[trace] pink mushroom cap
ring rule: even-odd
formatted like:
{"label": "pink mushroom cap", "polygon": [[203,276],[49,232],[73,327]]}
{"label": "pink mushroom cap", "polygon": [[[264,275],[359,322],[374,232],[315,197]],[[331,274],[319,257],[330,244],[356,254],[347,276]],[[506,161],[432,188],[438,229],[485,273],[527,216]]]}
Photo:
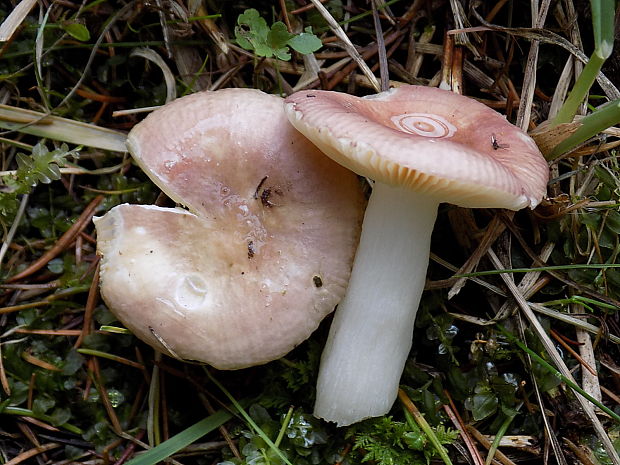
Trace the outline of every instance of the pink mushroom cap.
{"label": "pink mushroom cap", "polygon": [[524,132],[510,123],[500,114],[473,99],[437,88],[406,85],[379,94],[363,97],[328,91],[304,91],[295,93],[286,99],[287,110],[291,123],[331,158],[357,173],[387,184],[410,189],[444,201],[466,207],[491,207],[517,210],[527,206],[534,208],[545,195],[548,178],[548,166],[533,140]]}
{"label": "pink mushroom cap", "polygon": [[102,256],[101,293],[109,308],[135,335],[156,348],[179,358],[205,362],[222,369],[236,369],[277,359],[307,338],[344,295],[359,234],[365,200],[357,177],[322,154],[287,122],[281,98],[250,89],[228,89],[185,96],[153,112],[130,132],[127,144],[136,162],[167,195],[188,209],[123,204],[97,219],[98,251]]}

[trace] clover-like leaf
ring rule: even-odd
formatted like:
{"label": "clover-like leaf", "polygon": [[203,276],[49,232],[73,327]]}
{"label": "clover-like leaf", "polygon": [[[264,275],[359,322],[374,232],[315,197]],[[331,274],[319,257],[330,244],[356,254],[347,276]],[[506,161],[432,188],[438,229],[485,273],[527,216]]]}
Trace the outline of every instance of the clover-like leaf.
{"label": "clover-like leaf", "polygon": [[311,29],[309,26],[305,31],[289,39],[288,44],[292,48],[299,53],[303,54],[307,54],[312,53],[316,51],[322,47],[322,42],[317,36],[313,34]]}
{"label": "clover-like leaf", "polygon": [[235,27],[235,35],[238,42],[241,47],[247,50],[255,50],[258,48],[263,47],[267,40],[267,35],[269,32],[269,28],[265,20],[260,15],[256,9],[248,9],[237,18],[237,22],[238,26]]}
{"label": "clover-like leaf", "polygon": [[489,387],[481,384],[478,384],[475,389],[475,393],[466,399],[465,404],[466,408],[471,411],[475,420],[480,421],[496,412],[499,405],[498,397],[495,394]]}
{"label": "clover-like leaf", "polygon": [[302,54],[312,53],[320,48],[323,43],[311,31],[309,27],[303,33],[296,35],[289,32],[285,24],[279,21],[269,27],[256,9],[247,9],[237,19],[237,25],[235,29],[235,35],[237,42],[242,48],[253,51],[258,56],[269,58],[273,56],[286,62],[291,59],[289,47]]}
{"label": "clover-like leaf", "polygon": [[279,49],[286,48],[288,42],[293,36],[293,34],[289,33],[285,24],[281,22],[275,22],[272,26],[267,35],[267,43],[273,50]]}

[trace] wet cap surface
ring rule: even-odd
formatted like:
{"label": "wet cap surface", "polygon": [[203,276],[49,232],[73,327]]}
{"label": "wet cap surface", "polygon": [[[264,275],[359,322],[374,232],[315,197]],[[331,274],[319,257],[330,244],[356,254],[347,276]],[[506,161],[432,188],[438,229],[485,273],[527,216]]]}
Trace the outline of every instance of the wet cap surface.
{"label": "wet cap surface", "polygon": [[196,94],[178,100],[147,117],[129,136],[131,150],[141,167],[175,200],[189,207],[191,211],[122,204],[97,220],[98,250],[102,254],[101,291],[108,306],[129,329],[151,345],[180,358],[203,361],[224,369],[239,368],[277,359],[306,339],[343,296],[359,232],[364,202],[357,177],[322,154],[289,124],[283,112],[282,99],[252,90],[234,89]]}
{"label": "wet cap surface", "polygon": [[548,166],[533,140],[498,113],[475,100],[444,90],[420,86],[403,86],[383,93],[362,98],[336,92],[320,91],[304,91],[295,93],[286,99],[286,108],[291,123],[330,157],[357,173],[387,184],[404,187],[448,202],[467,207],[492,207],[518,209],[528,206],[534,208],[545,195],[548,176]]}

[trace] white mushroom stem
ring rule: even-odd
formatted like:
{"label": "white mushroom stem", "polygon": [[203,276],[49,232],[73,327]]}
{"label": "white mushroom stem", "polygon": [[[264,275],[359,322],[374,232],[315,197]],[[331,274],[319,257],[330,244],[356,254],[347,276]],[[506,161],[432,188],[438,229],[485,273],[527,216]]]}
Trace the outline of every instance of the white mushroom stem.
{"label": "white mushroom stem", "polygon": [[371,417],[379,416],[388,412],[396,398],[400,378],[411,347],[414,322],[424,285],[429,257],[431,235],[436,217],[439,201],[407,190],[376,182],[365,214],[361,238],[345,298],[338,306],[322,356],[317,386],[317,396],[314,415],[343,426]]}

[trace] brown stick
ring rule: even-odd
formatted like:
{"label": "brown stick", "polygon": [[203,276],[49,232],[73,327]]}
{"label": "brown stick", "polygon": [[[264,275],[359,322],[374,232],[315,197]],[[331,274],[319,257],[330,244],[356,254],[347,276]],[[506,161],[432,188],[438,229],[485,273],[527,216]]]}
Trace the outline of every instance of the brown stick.
{"label": "brown stick", "polygon": [[444,390],[444,394],[448,397],[449,405],[444,404],[443,406],[444,410],[452,422],[459,432],[468,450],[475,465],[484,465],[484,461],[466,429],[466,427],[456,408],[452,399],[447,390]]}
{"label": "brown stick", "polygon": [[[468,424],[467,428],[468,432],[483,446],[488,450],[492,444],[490,440],[488,439],[474,427]],[[504,465],[515,465],[515,463],[499,450],[496,450],[495,453],[494,458],[500,462]]]}
{"label": "brown stick", "polygon": [[79,348],[84,339],[91,331],[93,313],[98,300],[99,268],[99,263],[97,263],[89,291],[85,308],[83,326],[80,334],[74,345],[74,348]]}
{"label": "brown stick", "polygon": [[48,443],[38,447],[33,448],[24,452],[23,452],[6,463],[5,465],[16,465],[22,463],[35,456],[42,453],[55,448],[61,447],[61,444],[55,443]]}
{"label": "brown stick", "polygon": [[550,331],[551,336],[567,350],[585,369],[589,371],[592,375],[597,376],[597,372],[574,350],[570,346],[564,339],[561,335],[552,329]]}

